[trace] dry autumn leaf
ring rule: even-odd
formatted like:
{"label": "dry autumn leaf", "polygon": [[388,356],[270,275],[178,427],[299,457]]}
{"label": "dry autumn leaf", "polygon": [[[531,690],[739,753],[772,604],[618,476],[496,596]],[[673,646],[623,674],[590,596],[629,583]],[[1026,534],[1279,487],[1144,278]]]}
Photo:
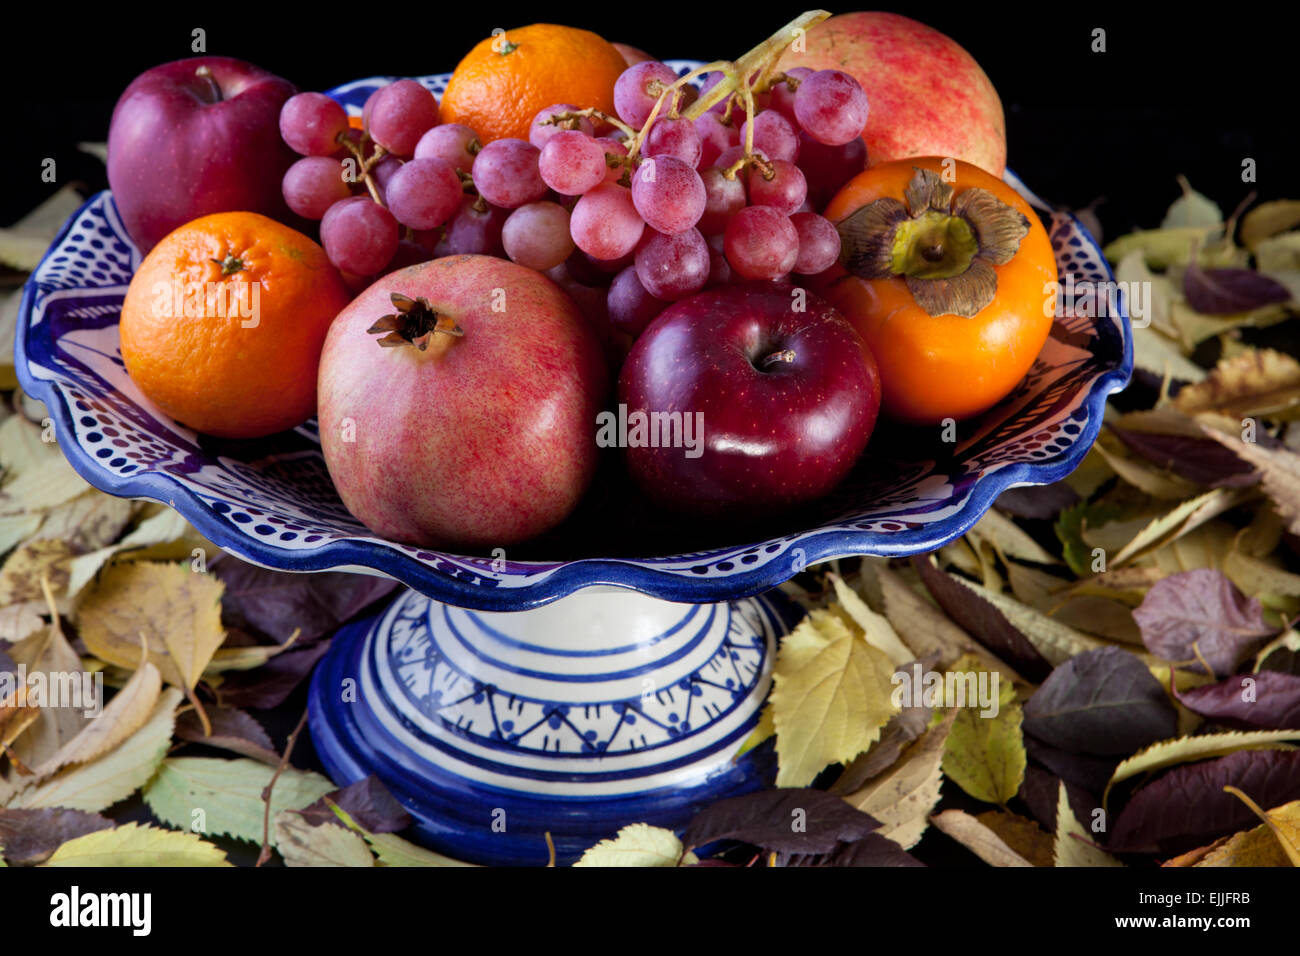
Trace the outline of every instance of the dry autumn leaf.
{"label": "dry autumn leaf", "polygon": [[110,566],[81,602],[76,623],[89,651],[108,663],[131,669],[139,663],[141,639],[146,643],[149,658],[169,684],[191,691],[225,637],[220,618],[221,583],[210,575],[192,572],[184,565],[149,562],[135,562]]}
{"label": "dry autumn leaf", "polygon": [[782,639],[775,664],[771,697],[779,765],[777,787],[805,787],[829,763],[847,762],[871,746],[897,708],[892,700],[893,664],[884,652],[869,644],[859,629],[853,628],[831,611],[819,610],[812,613]]}

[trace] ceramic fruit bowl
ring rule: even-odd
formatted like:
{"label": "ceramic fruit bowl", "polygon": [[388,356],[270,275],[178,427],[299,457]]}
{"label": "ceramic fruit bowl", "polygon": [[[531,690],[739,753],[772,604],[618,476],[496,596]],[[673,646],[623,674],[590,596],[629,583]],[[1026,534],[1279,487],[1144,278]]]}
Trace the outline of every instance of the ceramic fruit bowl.
{"label": "ceramic fruit bowl", "polygon": [[[776,642],[798,615],[772,588],[813,563],[850,554],[903,555],[930,551],[966,532],[1009,486],[1055,482],[1079,465],[1100,430],[1107,395],[1126,385],[1133,363],[1127,314],[1060,316],[1038,360],[1012,396],[944,441],[939,430],[878,428],[862,463],[831,496],[780,521],[711,528],[658,512],[629,488],[615,454],[572,519],[542,539],[507,553],[451,554],[379,539],[348,514],[329,479],[313,422],[264,440],[232,443],[197,434],[159,412],[127,377],[119,352],[118,315],[139,255],[127,236],[110,193],[93,197],[69,220],[24,290],[16,342],[16,363],[22,387],[46,404],[63,452],[82,476],[106,493],[165,501],[220,547],[254,564],[291,571],[338,569],[391,576],[410,587],[380,617],[344,627],[314,675],[310,703],[313,740],[326,767],[339,784],[375,773],[413,814],[420,839],[455,858],[485,863],[544,863],[548,833],[563,863],[626,823],[641,821],[678,828],[701,806],[771,780],[771,744],[735,756],[755,725],[769,687]],[[1094,240],[1072,215],[1051,211],[1009,172],[1005,178],[1045,215],[1063,281],[1106,283],[1113,277]],[[331,91],[354,114],[384,78],[371,78]],[[440,95],[446,75],[422,79]],[[682,74],[695,64],[672,62]]]}
{"label": "ceramic fruit bowl", "polygon": [[[955,442],[940,442],[938,430],[878,431],[860,466],[832,496],[780,523],[709,529],[656,512],[624,483],[617,461],[611,461],[574,517],[544,539],[513,551],[470,555],[439,552],[379,539],[349,515],[332,487],[312,423],[270,439],[241,443],[219,441],[190,431],[154,408],[127,377],[118,350],[117,313],[140,255],[127,237],[109,192],[95,196],[69,221],[28,284],[21,307],[16,361],[24,390],[46,403],[67,457],[89,482],[109,493],[169,502],[213,542],[254,564],[295,571],[348,568],[388,575],[429,596],[457,606],[492,611],[524,610],[596,584],[618,585],[673,601],[713,601],[761,593],[815,562],[853,554],[904,555],[929,551],[965,533],[1008,486],[1055,482],[1078,466],[1099,432],[1106,397],[1126,384],[1132,368],[1131,334],[1126,314],[1060,317],[1039,359],[1014,393],[984,416],[959,426]],[[1114,278],[1095,241],[1073,215],[1051,211],[1008,172],[1005,178],[1045,214],[1060,273],[1096,284]],[[332,91],[353,113],[385,78],[371,78]],[[446,75],[423,78],[440,95]],[[682,73],[694,64],[672,62]]]}

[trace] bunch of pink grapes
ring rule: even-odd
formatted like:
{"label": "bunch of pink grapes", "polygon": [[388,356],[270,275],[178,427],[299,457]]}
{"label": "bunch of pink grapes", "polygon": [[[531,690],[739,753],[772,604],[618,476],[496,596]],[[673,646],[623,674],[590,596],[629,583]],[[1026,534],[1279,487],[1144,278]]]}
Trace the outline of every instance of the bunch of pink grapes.
{"label": "bunch of pink grapes", "polygon": [[646,61],[627,68],[613,90],[618,122],[570,104],[555,104],[535,116],[528,139],[500,139],[484,145],[467,126],[440,123],[437,98],[415,80],[399,80],[373,93],[363,108],[364,131],[351,129],[343,107],[322,93],[300,93],[286,102],[281,115],[281,136],[302,157],[286,172],[284,198],[294,213],[320,222],[321,241],[330,259],[343,273],[363,279],[438,256],[467,253],[503,256],[541,272],[564,268],[568,279],[588,287],[605,288],[610,320],[634,337],[669,303],[728,282],[816,275],[834,266],[840,252],[839,232],[820,212],[842,185],[865,168],[866,95],[854,79],[841,71],[792,69],[754,99],[752,120],[734,96],[691,120],[677,111],[696,95],[673,96],[677,74],[663,62]]}

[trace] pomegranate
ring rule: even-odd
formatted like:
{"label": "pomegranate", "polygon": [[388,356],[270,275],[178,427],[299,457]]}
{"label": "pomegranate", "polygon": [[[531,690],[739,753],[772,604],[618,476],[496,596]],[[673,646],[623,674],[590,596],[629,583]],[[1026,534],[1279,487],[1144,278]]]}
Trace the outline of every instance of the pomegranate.
{"label": "pomegranate", "polygon": [[504,547],[536,536],[560,523],[573,510],[593,477],[597,462],[596,419],[609,382],[599,342],[571,300],[550,279],[530,269],[496,257],[461,254],[403,268],[377,280],[336,316],[323,347],[318,384],[320,437],[328,470],[344,503],[356,518],[381,537],[421,546],[474,549]]}

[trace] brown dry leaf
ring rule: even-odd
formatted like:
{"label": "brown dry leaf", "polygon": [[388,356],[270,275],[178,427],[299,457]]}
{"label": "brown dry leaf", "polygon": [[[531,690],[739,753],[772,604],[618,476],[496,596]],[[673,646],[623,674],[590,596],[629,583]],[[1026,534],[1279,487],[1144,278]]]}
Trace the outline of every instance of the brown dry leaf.
{"label": "brown dry leaf", "polygon": [[46,624],[42,614],[48,613],[48,607],[43,599],[38,599],[0,607],[0,639],[13,643],[18,643],[37,633]]}
{"label": "brown dry leaf", "polygon": [[40,712],[40,708],[28,700],[27,685],[7,680],[0,683],[0,746],[9,746],[36,720]]}
{"label": "brown dry leaf", "polygon": [[1033,865],[1039,867],[1054,867],[1053,848],[1053,836],[1041,828],[1035,821],[1003,809],[997,809],[978,814],[976,819],[990,829],[1009,847]]}
{"label": "brown dry leaf", "polygon": [[1300,410],[1300,362],[1288,355],[1271,349],[1257,349],[1220,361],[1205,382],[1188,386],[1181,390],[1173,401],[1174,407],[1188,415],[1209,411],[1219,412],[1238,420],[1247,417],[1293,418]]}
{"label": "brown dry leaf", "polygon": [[154,665],[146,660],[125,687],[117,692],[103,711],[74,738],[38,766],[31,767],[34,773],[42,777],[53,773],[69,764],[89,762],[117,746],[137,731],[150,717],[161,693],[162,688],[161,675]]}
{"label": "brown dry leaf", "polygon": [[1283,448],[1266,448],[1254,442],[1247,442],[1225,435],[1214,429],[1206,428],[1205,433],[1233,451],[1241,458],[1256,467],[1261,472],[1261,484],[1284,522],[1286,528],[1294,534],[1300,534],[1300,455]]}
{"label": "brown dry leaf", "polygon": [[975,817],[961,810],[947,810],[932,817],[931,822],[940,830],[970,850],[981,859],[995,867],[1030,867],[1034,865],[1013,849],[992,829]]}
{"label": "brown dry leaf", "polygon": [[1245,793],[1235,786],[1225,786],[1224,790],[1235,796],[1248,806],[1252,812],[1263,821],[1263,825],[1270,831],[1292,866],[1300,867],[1300,801],[1295,801],[1266,812]]}
{"label": "brown dry leaf", "polygon": [[869,814],[882,824],[878,832],[908,850],[919,841],[928,824],[928,817],[939,801],[943,775],[941,769],[945,742],[958,712],[954,707],[944,718],[910,746],[893,766],[844,798],[851,805]]}
{"label": "brown dry leaf", "polygon": [[[43,707],[37,719],[14,745],[14,752],[25,765],[33,767],[45,760],[80,732],[88,723],[87,710],[92,710],[100,703],[96,700],[81,700],[82,706]],[[63,684],[70,680],[83,681],[84,670],[79,657],[63,634],[56,621],[52,626],[42,628],[40,632],[11,647],[8,652],[14,661],[25,666],[29,676],[38,673],[56,676]]]}
{"label": "brown dry leaf", "polygon": [[56,507],[47,514],[34,539],[59,539],[65,542],[73,554],[81,554],[110,544],[116,540],[130,521],[134,508],[133,500],[92,491]]}
{"label": "brown dry leaf", "polygon": [[1199,486],[1167,470],[1160,468],[1145,460],[1127,455],[1122,443],[1107,431],[1101,435],[1093,447],[1123,480],[1152,496],[1163,500],[1180,501],[1190,497],[1200,490]]}
{"label": "brown dry leaf", "polygon": [[1059,565],[1061,560],[1047,551],[1013,521],[995,509],[990,509],[966,534],[976,541],[988,543],[1003,558],[1012,558],[1047,565]]}
{"label": "brown dry leaf", "polygon": [[137,667],[140,659],[140,641],[144,638],[149,660],[157,666],[166,682],[191,691],[225,637],[219,616],[223,584],[210,574],[191,572],[186,565],[145,562],[116,564],[105,570],[94,588],[85,596],[78,610],[78,629],[88,649],[100,659],[127,668]]}
{"label": "brown dry leaf", "polygon": [[0,568],[0,606],[43,600],[43,591],[41,585],[42,576],[48,575],[52,590],[57,593],[66,585],[68,578],[68,562],[74,553],[65,541],[48,539],[30,541],[16,548]]}
{"label": "brown dry leaf", "polygon": [[1109,562],[1108,566],[1118,567],[1132,562],[1153,552],[1239,504],[1254,492],[1250,489],[1233,489],[1219,488],[1189,500],[1147,522]]}
{"label": "brown dry leaf", "polygon": [[937,654],[937,666],[946,669],[967,653],[976,655],[984,667],[998,671],[1003,679],[1009,682],[1021,680],[1015,671],[992,655],[952,621],[926,597],[909,588],[898,572],[883,567],[876,573],[882,592],[886,616],[902,639],[921,658]]}
{"label": "brown dry leaf", "polygon": [[[1292,865],[1286,849],[1267,823],[1216,841],[1209,845],[1168,860],[1163,865],[1167,867],[1287,867]],[[1293,835],[1300,831],[1300,801],[1293,801],[1268,811],[1269,818],[1280,827],[1287,826]]]}

